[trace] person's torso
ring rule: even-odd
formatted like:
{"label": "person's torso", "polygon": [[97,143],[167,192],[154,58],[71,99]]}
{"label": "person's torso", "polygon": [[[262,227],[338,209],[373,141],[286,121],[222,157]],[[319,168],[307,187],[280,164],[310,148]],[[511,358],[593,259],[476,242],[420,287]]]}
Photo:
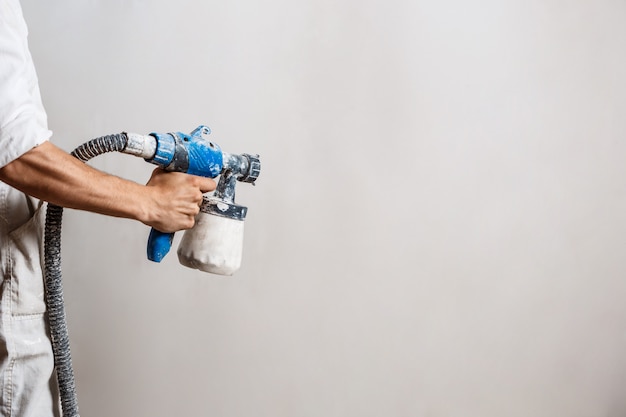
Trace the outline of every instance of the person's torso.
{"label": "person's torso", "polygon": [[38,199],[31,197],[16,189],[0,181],[0,239],[7,235],[27,222],[31,219],[39,207],[40,203]]}

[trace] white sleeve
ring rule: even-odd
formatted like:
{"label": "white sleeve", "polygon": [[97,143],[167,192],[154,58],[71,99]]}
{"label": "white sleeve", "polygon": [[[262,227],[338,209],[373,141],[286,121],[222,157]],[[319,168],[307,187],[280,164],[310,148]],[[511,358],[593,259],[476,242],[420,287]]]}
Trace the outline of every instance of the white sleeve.
{"label": "white sleeve", "polygon": [[48,140],[52,134],[47,125],[47,116],[43,107],[39,89],[37,76],[27,42],[28,31],[23,16],[19,0],[0,0],[0,168],[11,162],[38,145]]}

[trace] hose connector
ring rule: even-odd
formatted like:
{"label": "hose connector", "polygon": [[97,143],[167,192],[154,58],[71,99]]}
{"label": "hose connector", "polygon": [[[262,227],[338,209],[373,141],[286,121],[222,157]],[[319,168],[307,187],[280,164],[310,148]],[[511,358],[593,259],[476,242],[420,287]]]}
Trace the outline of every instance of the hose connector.
{"label": "hose connector", "polygon": [[133,133],[125,133],[127,140],[126,146],[122,152],[125,153],[140,157],[146,160],[154,159],[157,149],[157,139],[151,135],[145,135]]}

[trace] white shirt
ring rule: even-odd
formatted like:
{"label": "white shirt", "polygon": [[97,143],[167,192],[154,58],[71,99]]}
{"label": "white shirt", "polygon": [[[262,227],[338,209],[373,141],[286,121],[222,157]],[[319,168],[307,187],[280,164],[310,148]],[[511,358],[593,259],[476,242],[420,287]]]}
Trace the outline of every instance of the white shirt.
{"label": "white shirt", "polygon": [[[0,181],[0,276],[3,281],[0,302],[0,414],[28,417],[50,417],[58,415],[55,411],[58,400],[54,386],[54,361],[46,324],[41,253],[43,242],[43,219],[45,212],[33,199]],[[18,0],[0,0],[0,167],[4,166],[50,138],[51,134],[47,127],[47,117],[41,102],[37,78],[27,43],[27,30]]]}
{"label": "white shirt", "polygon": [[47,125],[47,116],[42,104],[37,77],[27,42],[28,31],[23,16],[19,0],[0,0],[0,167],[4,166],[50,138],[52,134]]}

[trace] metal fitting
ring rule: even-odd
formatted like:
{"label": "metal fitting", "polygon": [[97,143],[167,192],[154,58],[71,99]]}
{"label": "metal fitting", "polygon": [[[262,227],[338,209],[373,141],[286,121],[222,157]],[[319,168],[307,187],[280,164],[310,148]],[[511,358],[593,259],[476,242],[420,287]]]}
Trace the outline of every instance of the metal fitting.
{"label": "metal fitting", "polygon": [[127,138],[127,143],[125,148],[122,152],[129,154],[141,157],[145,159],[152,159],[156,152],[157,144],[156,139],[152,136],[148,135],[144,135],[133,133],[125,133]]}

